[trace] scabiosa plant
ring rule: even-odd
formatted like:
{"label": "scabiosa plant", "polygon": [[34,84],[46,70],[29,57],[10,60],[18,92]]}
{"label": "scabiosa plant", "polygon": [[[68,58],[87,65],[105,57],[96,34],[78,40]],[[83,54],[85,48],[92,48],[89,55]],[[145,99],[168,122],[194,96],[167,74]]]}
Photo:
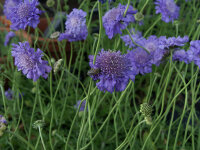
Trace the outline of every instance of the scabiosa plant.
{"label": "scabiosa plant", "polygon": [[28,42],[27,41],[23,43],[19,42],[19,45],[15,44],[12,44],[13,48],[12,49],[12,55],[15,59],[15,64],[17,67],[19,72],[21,70],[26,77],[30,79],[33,79],[33,81],[37,81],[37,79],[41,76],[45,78],[49,77],[48,76],[48,74],[51,70],[51,67],[47,65],[49,63],[46,61],[42,60],[42,51],[38,48],[36,52],[33,48],[30,48],[30,46]]}
{"label": "scabiosa plant", "polygon": [[155,5],[156,3],[156,14],[161,13],[162,15],[162,20],[167,23],[170,22],[172,22],[179,17],[179,12],[180,8],[175,4],[174,0],[156,0]]}
{"label": "scabiosa plant", "polygon": [[105,29],[105,31],[109,39],[112,39],[115,34],[122,34],[121,30],[125,29],[128,24],[135,21],[134,14],[138,12],[132,8],[134,7],[130,6],[129,6],[128,10],[125,16],[124,15],[125,9],[126,11],[126,6],[124,5],[119,4],[117,8],[113,8],[107,12],[106,13],[103,17],[103,25]]}
{"label": "scabiosa plant", "polygon": [[172,57],[173,61],[182,61],[186,63],[187,65],[189,62],[188,55],[186,51],[184,50],[178,50],[174,52],[173,55],[173,59]]}
{"label": "scabiosa plant", "polygon": [[[131,33],[131,37],[128,35],[121,36],[121,38],[125,43],[126,46],[129,46],[129,48],[134,48],[136,46],[132,41],[133,38],[134,42],[136,42],[138,44],[140,40],[142,40],[143,39],[142,34],[140,31],[135,31],[134,27],[133,29],[130,30],[132,34]],[[132,36],[132,40],[131,38]]]}
{"label": "scabiosa plant", "polygon": [[102,91],[107,91],[112,93],[114,90],[117,91],[123,91],[126,87],[130,79],[134,80],[135,78],[135,68],[132,68],[131,65],[130,61],[125,53],[123,56],[120,51],[115,51],[117,52],[111,51],[104,51],[103,48],[96,57],[96,60],[94,64],[93,65],[94,56],[90,55],[89,57],[90,61],[90,66],[92,69],[93,70],[99,70],[95,72],[92,72],[94,73],[89,75],[95,80],[99,80],[100,81],[96,84],[98,88]]}
{"label": "scabiosa plant", "polygon": [[11,29],[15,30],[24,29],[28,26],[30,26],[34,28],[36,28],[39,22],[39,15],[43,12],[36,7],[39,3],[38,0],[24,0],[24,2],[22,2],[15,6],[12,10],[8,15],[9,18],[12,24],[11,27]]}
{"label": "scabiosa plant", "polygon": [[6,19],[10,19],[9,14],[10,13],[14,10],[12,9],[17,6],[22,0],[5,0],[4,9],[3,11],[5,16],[8,18]]}
{"label": "scabiosa plant", "polygon": [[195,40],[197,41],[191,41],[190,44],[190,48],[187,52],[187,57],[189,61],[190,62],[194,61],[194,62],[200,69],[200,40]]}
{"label": "scabiosa plant", "polygon": [[10,33],[9,31],[5,38],[4,46],[7,46],[12,38],[16,36],[14,32],[10,31]]}
{"label": "scabiosa plant", "polygon": [[128,52],[128,54],[127,54],[129,59],[131,60],[131,64],[133,68],[135,68],[136,73],[139,74],[139,73],[143,75],[147,73],[153,72],[152,71],[152,60],[151,62],[152,56],[143,49],[139,47],[133,50]]}
{"label": "scabiosa plant", "polygon": [[86,17],[87,13],[82,10],[74,9],[73,10],[68,16],[67,14],[67,21],[65,23],[65,27],[66,29],[64,33],[60,34],[60,35],[58,39],[60,41],[64,40],[65,39],[66,39],[71,42],[73,41],[77,41],[84,40],[87,38],[88,32],[86,22]]}

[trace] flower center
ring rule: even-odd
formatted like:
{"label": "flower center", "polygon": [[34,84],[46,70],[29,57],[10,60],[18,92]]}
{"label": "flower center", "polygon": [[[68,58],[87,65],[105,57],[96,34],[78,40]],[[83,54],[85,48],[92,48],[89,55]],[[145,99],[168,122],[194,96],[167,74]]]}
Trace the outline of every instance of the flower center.
{"label": "flower center", "polygon": [[30,11],[28,10],[30,10],[30,6],[28,4],[24,3],[20,4],[18,8],[17,13],[20,18],[20,19],[24,18],[28,16]]}
{"label": "flower center", "polygon": [[167,0],[166,2],[166,6],[168,10],[172,13],[174,13],[175,12],[176,6],[174,2],[170,0]]}
{"label": "flower center", "polygon": [[34,65],[34,63],[28,55],[24,54],[23,53],[20,57],[20,61],[19,62],[21,63],[19,63],[23,70],[24,69],[32,69]]}
{"label": "flower center", "polygon": [[72,17],[70,20],[70,24],[73,26],[77,26],[77,25],[79,21],[80,20],[76,17]]}
{"label": "flower center", "polygon": [[127,67],[126,62],[126,58],[125,60],[124,56],[119,53],[115,52],[106,52],[100,56],[103,58],[101,58],[100,63],[99,62],[101,72],[102,72],[107,75],[110,75],[123,76],[123,73],[124,71]]}

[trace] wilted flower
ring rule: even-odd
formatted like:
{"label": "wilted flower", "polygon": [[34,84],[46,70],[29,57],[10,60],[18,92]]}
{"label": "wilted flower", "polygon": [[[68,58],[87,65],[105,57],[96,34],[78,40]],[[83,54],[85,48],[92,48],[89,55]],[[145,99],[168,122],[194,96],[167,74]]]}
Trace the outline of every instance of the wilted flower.
{"label": "wilted flower", "polygon": [[2,136],[4,131],[6,128],[7,121],[6,120],[1,114],[0,116],[0,136]]}
{"label": "wilted flower", "polygon": [[130,79],[134,80],[135,78],[135,72],[134,68],[131,67],[131,63],[129,59],[126,54],[122,56],[120,51],[115,52],[113,51],[104,51],[103,48],[96,57],[96,60],[94,64],[93,65],[94,56],[90,55],[89,57],[90,61],[90,67],[94,69],[99,69],[99,71],[98,73],[89,75],[94,79],[92,80],[98,80],[100,81],[96,84],[98,88],[102,91],[107,91],[112,93],[114,90],[117,91],[123,91],[126,87]]}
{"label": "wilted flower", "polygon": [[139,47],[131,51],[129,51],[127,55],[128,55],[128,59],[130,59],[131,64],[134,69],[135,67],[136,74],[140,74],[139,73],[143,75],[147,73],[153,72],[152,71],[152,56],[149,54],[143,49]]}
{"label": "wilted flower", "polygon": [[73,41],[77,41],[84,40],[87,38],[88,32],[86,22],[86,17],[87,13],[82,10],[74,9],[73,10],[68,16],[67,14],[67,21],[65,23],[65,27],[66,29],[64,33],[60,34],[60,38],[59,36],[58,40],[61,41],[63,40],[66,39],[71,42]]}
{"label": "wilted flower", "polygon": [[22,0],[5,0],[4,9],[4,15],[8,18],[6,19],[10,19],[9,13],[10,14],[13,10],[13,8],[17,6]]}
{"label": "wilted flower", "polygon": [[19,45],[15,44],[12,44],[13,48],[12,49],[12,55],[15,59],[15,64],[17,67],[19,72],[21,70],[26,77],[30,79],[34,79],[32,80],[35,81],[41,76],[45,78],[49,77],[48,76],[48,74],[51,70],[51,67],[47,65],[48,63],[48,61],[46,61],[42,60],[42,55],[43,57],[42,51],[38,48],[36,52],[35,51],[32,47],[31,49],[30,46],[28,42],[24,42],[24,43],[19,42]]}
{"label": "wilted flower", "polygon": [[[86,103],[86,100],[85,100],[81,103],[81,100],[78,100],[76,104],[75,106],[74,104],[74,108],[78,109],[79,107],[80,106],[79,112],[84,111]],[[79,105],[81,104],[81,106]]]}
{"label": "wilted flower", "polygon": [[167,23],[172,21],[173,22],[176,18],[177,20],[179,16],[179,12],[180,8],[175,4],[174,0],[156,0],[155,5],[156,3],[156,14],[161,13],[162,15],[162,20],[166,22]]}
{"label": "wilted flower", "polygon": [[125,16],[124,15],[125,9],[126,11],[126,6],[124,5],[119,4],[117,8],[113,8],[107,12],[106,13],[103,17],[103,25],[105,29],[105,31],[109,39],[112,39],[115,34],[122,34],[121,30],[125,29],[128,24],[135,21],[134,15],[137,11],[132,8],[134,7],[130,6],[129,6],[128,10]]}
{"label": "wilted flower", "polygon": [[58,71],[63,60],[64,59],[59,59],[59,60],[55,62],[54,67],[54,71],[53,69],[54,73],[58,73],[56,72]]}
{"label": "wilted flower", "polygon": [[12,38],[16,36],[14,32],[10,31],[11,32],[8,32],[5,38],[4,46],[7,46]]}
{"label": "wilted flower", "polygon": [[13,7],[12,11],[8,14],[8,18],[9,18],[12,24],[11,27],[11,29],[15,30],[24,29],[24,31],[27,26],[30,26],[34,28],[36,28],[39,22],[40,22],[39,17],[39,16],[41,13],[41,11],[36,7],[39,3],[38,0],[24,0],[24,2],[20,2],[17,6],[16,4],[15,7]]}

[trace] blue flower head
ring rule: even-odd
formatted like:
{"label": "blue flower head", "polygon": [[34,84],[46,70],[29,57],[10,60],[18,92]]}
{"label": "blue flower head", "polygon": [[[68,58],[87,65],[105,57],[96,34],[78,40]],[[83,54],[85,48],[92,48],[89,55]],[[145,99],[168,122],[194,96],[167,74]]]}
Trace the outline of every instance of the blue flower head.
{"label": "blue flower head", "polygon": [[147,73],[153,72],[152,71],[152,55],[147,53],[145,50],[139,47],[133,50],[128,52],[128,57],[131,61],[130,60],[132,68],[136,68],[133,70],[136,70],[136,73],[139,74],[139,73],[143,75]]}
{"label": "blue flower head", "polygon": [[65,23],[65,27],[66,29],[64,33],[60,34],[60,35],[58,39],[60,41],[64,40],[65,39],[66,39],[71,42],[73,41],[77,41],[84,40],[87,38],[88,32],[86,22],[86,17],[87,13],[82,10],[74,9],[73,10],[68,16],[67,14],[67,21]]}
{"label": "blue flower head", "polygon": [[13,7],[12,11],[8,14],[8,18],[9,18],[12,24],[11,27],[11,29],[16,30],[23,29],[24,31],[27,26],[32,26],[30,27],[36,28],[39,22],[40,22],[39,17],[39,15],[43,12],[36,7],[39,3],[38,0],[24,0],[24,2],[20,2],[19,4],[14,7]]}
{"label": "blue flower head", "polygon": [[9,16],[9,12],[10,14],[13,10],[13,8],[17,6],[22,0],[5,0],[4,9],[3,11],[5,16],[8,18],[6,19],[10,19]]}
{"label": "blue flower head", "polygon": [[187,65],[189,62],[189,61],[187,53],[185,50],[178,50],[174,52],[173,55],[173,59],[172,57],[173,61],[182,61],[186,63]]}
{"label": "blue flower head", "polygon": [[5,95],[8,100],[12,100],[14,92],[9,88],[6,92],[5,90]]}
{"label": "blue flower head", "polygon": [[12,38],[16,36],[14,32],[10,31],[6,36],[5,39],[4,46],[7,46]]}
{"label": "blue flower head", "polygon": [[30,48],[30,46],[28,42],[24,42],[24,43],[19,42],[19,45],[15,44],[12,44],[13,48],[12,49],[12,55],[15,59],[15,64],[17,67],[19,72],[21,70],[26,77],[30,79],[34,79],[32,80],[35,81],[41,76],[45,78],[49,77],[48,76],[49,71],[50,72],[52,68],[46,64],[49,62],[42,60],[42,51],[38,48],[36,52],[33,48]]}
{"label": "blue flower head", "polygon": [[74,104],[74,108],[78,109],[80,104],[81,103],[81,105],[79,111],[79,112],[84,111],[86,103],[85,99],[82,103],[81,102],[81,100],[80,100],[78,101],[77,102],[75,106]]}
{"label": "blue flower head", "polygon": [[92,69],[96,69],[100,70],[96,73],[98,74],[90,75],[94,80],[98,80],[100,81],[96,84],[98,88],[102,91],[107,91],[111,93],[115,90],[116,91],[123,91],[126,87],[129,81],[129,79],[134,80],[135,78],[135,71],[131,66],[130,60],[128,58],[126,54],[122,55],[120,52],[120,51],[115,52],[113,51],[104,51],[103,48],[96,57],[96,60],[94,64],[93,65],[94,56],[90,55],[89,57],[90,61],[90,66]]}
{"label": "blue flower head", "polygon": [[119,4],[118,7],[114,8],[113,8],[107,12],[106,13],[103,17],[103,25],[105,29],[105,31],[109,39],[112,39],[115,34],[122,34],[121,30],[125,29],[128,24],[135,21],[134,15],[137,11],[133,9],[132,5],[131,7],[130,5],[126,14],[126,16],[124,16],[124,11],[125,13],[126,6],[124,5]]}
{"label": "blue flower head", "polygon": [[179,16],[179,12],[180,8],[175,4],[174,0],[156,0],[155,5],[156,3],[156,14],[161,13],[162,15],[162,20],[167,23],[169,22],[173,22],[176,18],[177,20]]}

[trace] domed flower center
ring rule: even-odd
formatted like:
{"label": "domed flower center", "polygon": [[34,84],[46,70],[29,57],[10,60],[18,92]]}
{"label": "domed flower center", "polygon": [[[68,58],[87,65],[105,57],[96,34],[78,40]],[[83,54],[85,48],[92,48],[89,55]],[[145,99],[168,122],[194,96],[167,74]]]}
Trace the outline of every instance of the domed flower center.
{"label": "domed flower center", "polygon": [[74,26],[78,26],[77,25],[79,22],[79,18],[75,17],[73,17],[70,19],[70,23],[72,27]]}
{"label": "domed flower center", "polygon": [[141,65],[147,62],[149,60],[148,56],[149,57],[148,53],[142,49],[139,49],[135,51],[133,56],[134,60],[137,64]]}
{"label": "domed flower center", "polygon": [[110,75],[123,76],[123,74],[125,70],[127,67],[127,61],[124,56],[119,53],[115,52],[111,52],[110,51],[103,53],[101,56],[101,58],[99,63],[101,72],[102,72],[107,75]]}
{"label": "domed flower center", "polygon": [[152,42],[148,42],[145,46],[146,49],[150,52],[154,52],[156,50],[157,46]]}
{"label": "domed flower center", "polygon": [[108,16],[107,16],[109,21],[111,22],[116,20],[118,15],[122,12],[121,11],[119,8],[114,8],[109,12]]}
{"label": "domed flower center", "polygon": [[28,55],[24,54],[23,53],[20,57],[20,59],[19,63],[20,61],[19,65],[24,69],[32,69],[34,65],[33,59],[32,61],[31,59]]}
{"label": "domed flower center", "polygon": [[169,12],[174,13],[176,9],[176,5],[173,1],[169,0],[166,0],[166,6]]}
{"label": "domed flower center", "polygon": [[30,6],[28,4],[24,3],[20,4],[18,8],[17,13],[20,18],[20,19],[24,18],[28,16],[30,11]]}

